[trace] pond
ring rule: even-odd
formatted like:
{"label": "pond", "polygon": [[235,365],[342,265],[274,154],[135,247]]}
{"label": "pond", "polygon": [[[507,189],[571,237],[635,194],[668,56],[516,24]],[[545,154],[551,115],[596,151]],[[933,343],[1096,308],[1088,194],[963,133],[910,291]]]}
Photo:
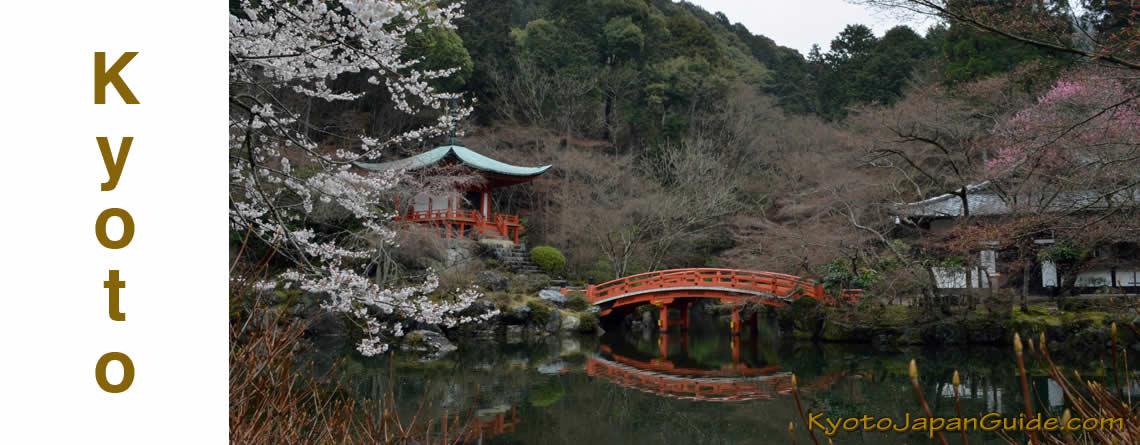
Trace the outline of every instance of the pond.
{"label": "pond", "polygon": [[[451,431],[465,428],[469,441],[491,444],[547,444],[592,445],[641,443],[684,444],[788,443],[788,422],[796,421],[796,444],[812,443],[802,427],[790,390],[791,372],[798,378],[806,408],[834,417],[887,416],[901,421],[907,413],[917,417],[921,412],[908,378],[908,360],[917,358],[925,398],[937,415],[951,417],[954,412],[950,375],[957,369],[963,378],[962,411],[966,416],[992,412],[1014,415],[1020,412],[1021,398],[1013,355],[1008,349],[992,347],[880,350],[867,345],[819,344],[783,338],[770,321],[734,339],[723,321],[695,316],[688,332],[609,332],[600,337],[554,336],[511,344],[489,342],[461,344],[459,350],[438,360],[426,361],[398,353],[393,358],[365,359],[347,352],[337,372],[343,385],[361,397],[379,399],[390,391],[406,418],[420,412],[420,418],[449,419]],[[1065,400],[1059,386],[1037,370],[1030,381],[1043,413],[1059,416]],[[918,433],[838,432],[835,443],[930,443],[929,439]],[[1082,376],[1104,375],[1104,365],[1094,360],[1082,363]],[[1004,443],[997,435],[973,433],[971,443]],[[342,345],[325,345],[326,351],[349,351]],[[957,432],[950,442],[959,443]],[[821,443],[827,439],[817,430]]]}

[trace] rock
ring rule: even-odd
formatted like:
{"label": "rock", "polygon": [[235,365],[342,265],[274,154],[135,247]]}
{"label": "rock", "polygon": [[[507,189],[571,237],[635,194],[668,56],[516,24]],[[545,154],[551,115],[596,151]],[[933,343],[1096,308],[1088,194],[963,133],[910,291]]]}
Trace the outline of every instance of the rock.
{"label": "rock", "polygon": [[448,331],[461,338],[470,338],[482,340],[488,340],[493,339],[498,328],[502,323],[503,314],[495,314],[484,320],[483,321],[482,317],[497,310],[495,306],[492,302],[480,299],[473,302],[470,306],[459,313],[459,317],[471,317],[474,321],[461,324]]}
{"label": "rock", "polygon": [[469,243],[459,243],[451,245],[447,250],[446,255],[446,265],[451,266],[463,263],[475,256],[474,255],[474,246]]}
{"label": "rock", "polygon": [[314,336],[344,336],[348,334],[348,327],[344,315],[327,311],[320,311],[307,317],[307,329],[308,333]]}
{"label": "rock", "polygon": [[481,420],[486,421],[492,419],[501,414],[508,412],[511,408],[510,405],[505,404],[501,404],[491,408],[482,409],[476,410],[476,417]]}
{"label": "rock", "polygon": [[934,345],[957,344],[964,343],[967,337],[966,333],[959,324],[950,322],[940,322],[931,324],[922,329],[920,334],[923,344]]}
{"label": "rock", "polygon": [[594,314],[599,314],[601,310],[599,306],[595,306],[591,305],[585,310],[588,312]]}
{"label": "rock", "polygon": [[511,277],[508,288],[515,292],[520,292],[524,293],[537,292],[549,285],[549,277],[542,274],[516,274]]}
{"label": "rock", "polygon": [[523,325],[507,325],[505,331],[505,340],[507,344],[517,344],[522,342],[523,336]]}
{"label": "rock", "polygon": [[475,284],[489,291],[501,291],[507,289],[510,280],[502,273],[490,270],[478,272],[475,277]]}
{"label": "rock", "polygon": [[524,331],[524,339],[528,344],[551,335],[551,331],[547,331],[547,326],[527,325]]}
{"label": "rock", "polygon": [[561,328],[562,324],[562,316],[561,311],[557,310],[552,310],[548,318],[547,322],[545,326],[545,331],[549,333],[554,333],[558,332]]}
{"label": "rock", "polygon": [[447,353],[459,349],[449,341],[446,337],[439,333],[422,329],[410,332],[406,334],[401,345],[401,349],[405,351],[440,353]]}
{"label": "rock", "polygon": [[413,332],[417,330],[421,330],[428,331],[442,335],[445,333],[443,331],[438,325],[425,323],[420,323],[416,322],[410,331]]}
{"label": "rock", "polygon": [[510,311],[503,315],[503,322],[509,325],[524,324],[531,319],[531,308],[527,306],[521,306],[510,310]]}
{"label": "rock", "polygon": [[563,295],[559,289],[553,288],[546,288],[539,291],[538,296],[542,299],[559,305],[567,303],[569,300],[568,296]]}
{"label": "rock", "polygon": [[560,350],[559,352],[561,356],[573,355],[581,352],[581,348],[580,343],[577,339],[569,338],[562,338],[560,344]]}
{"label": "rock", "polygon": [[571,314],[567,314],[562,317],[561,325],[561,329],[565,331],[573,331],[578,329],[581,323],[579,317]]}
{"label": "rock", "polygon": [[539,365],[536,369],[540,374],[549,375],[555,375],[564,373],[567,369],[567,364],[559,359],[558,361],[546,363]]}

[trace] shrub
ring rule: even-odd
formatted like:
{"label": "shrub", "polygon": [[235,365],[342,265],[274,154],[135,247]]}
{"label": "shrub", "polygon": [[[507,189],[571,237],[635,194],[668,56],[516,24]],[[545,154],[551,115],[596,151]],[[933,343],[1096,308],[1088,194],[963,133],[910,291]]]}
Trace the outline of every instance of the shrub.
{"label": "shrub", "polygon": [[554,310],[552,306],[545,302],[540,300],[531,300],[527,302],[527,307],[530,309],[531,319],[536,325],[542,325],[548,322]]}
{"label": "shrub", "polygon": [[579,293],[575,293],[570,295],[566,305],[567,308],[576,311],[585,311],[590,305],[583,295]]}
{"label": "shrub", "polygon": [[550,246],[539,246],[532,249],[530,253],[531,259],[540,269],[549,274],[560,272],[565,267],[566,259],[558,249]]}
{"label": "shrub", "polygon": [[584,333],[591,333],[595,332],[597,327],[599,324],[599,317],[595,314],[586,312],[579,314],[580,323],[578,329],[579,332]]}

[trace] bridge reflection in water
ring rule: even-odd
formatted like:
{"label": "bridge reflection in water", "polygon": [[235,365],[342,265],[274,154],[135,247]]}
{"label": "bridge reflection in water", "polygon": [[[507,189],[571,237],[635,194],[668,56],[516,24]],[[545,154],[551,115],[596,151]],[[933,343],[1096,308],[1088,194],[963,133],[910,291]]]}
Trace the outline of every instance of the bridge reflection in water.
{"label": "bridge reflection in water", "polygon": [[745,368],[749,375],[729,376],[719,370],[703,370],[680,368],[665,360],[639,361],[617,355],[611,360],[600,355],[590,356],[586,364],[587,375],[603,378],[617,385],[663,396],[687,400],[712,401],[736,401],[769,399],[791,392],[791,373],[781,371],[778,365],[760,369]]}
{"label": "bridge reflection in water", "polygon": [[[657,351],[653,357],[645,358],[645,351],[629,350],[632,345],[624,345],[619,341],[600,345],[597,353],[588,357],[585,367],[586,374],[620,386],[660,396],[677,399],[712,402],[728,402],[772,399],[790,395],[792,374],[774,361],[774,354],[765,351],[760,336],[754,334],[744,341],[738,334],[729,337],[730,354],[725,358],[723,349],[702,345],[703,352],[694,355],[690,350],[690,332],[684,331],[678,334],[661,334],[657,336]],[[806,389],[825,387],[841,378],[841,374],[820,376],[807,384]],[[706,360],[710,356],[730,359],[726,361]],[[709,336],[696,336],[708,342]],[[695,355],[701,355],[704,360],[695,359]],[[618,352],[621,346],[627,347]]]}

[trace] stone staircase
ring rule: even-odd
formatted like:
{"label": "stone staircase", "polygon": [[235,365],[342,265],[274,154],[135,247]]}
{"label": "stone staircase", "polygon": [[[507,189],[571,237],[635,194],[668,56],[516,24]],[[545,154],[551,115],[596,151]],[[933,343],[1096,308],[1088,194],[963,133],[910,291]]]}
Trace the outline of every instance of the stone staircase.
{"label": "stone staircase", "polygon": [[493,250],[497,259],[514,273],[537,273],[539,270],[536,264],[531,261],[529,253],[525,246],[521,244],[517,245],[495,244]]}

